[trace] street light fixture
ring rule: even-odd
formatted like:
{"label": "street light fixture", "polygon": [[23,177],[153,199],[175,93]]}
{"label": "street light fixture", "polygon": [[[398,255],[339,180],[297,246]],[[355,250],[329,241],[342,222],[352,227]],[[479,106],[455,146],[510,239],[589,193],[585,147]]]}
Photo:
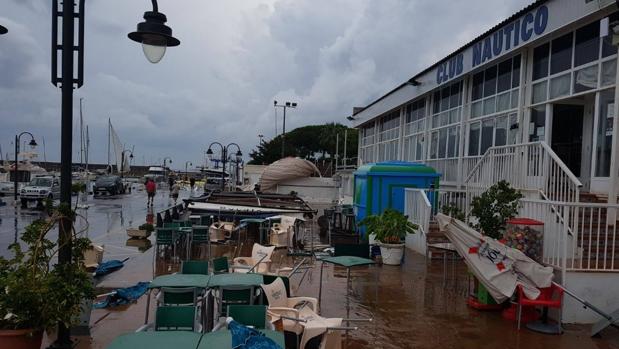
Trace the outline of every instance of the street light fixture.
{"label": "street light fixture", "polygon": [[33,135],[29,132],[25,131],[15,136],[15,152],[14,175],[14,196],[15,204],[17,204],[18,184],[18,155],[20,151],[20,140],[22,135],[27,134],[31,137],[31,141],[29,143],[30,147],[34,149],[37,145]]}
{"label": "street light fixture", "polygon": [[1,25],[0,26],[0,35],[5,34],[8,32],[8,29],[5,27]]}
{"label": "street light fixture", "polygon": [[289,108],[293,108],[293,109],[297,107],[297,103],[295,102],[290,102],[286,101],[284,105],[280,104],[275,100],[274,103],[274,107],[279,107],[283,108],[283,118],[282,139],[282,145],[281,158],[284,158],[285,154],[285,137],[286,129],[285,131],[286,119],[286,109]]}
{"label": "street light fixture", "polygon": [[226,162],[228,162],[228,158],[229,148],[232,146],[236,146],[237,150],[235,154],[236,160],[235,158],[236,168],[236,179],[238,183],[238,165],[242,159],[242,153],[238,144],[234,143],[230,143],[225,146],[218,142],[212,142],[209,146],[206,153],[209,159],[212,160],[213,152],[211,148],[214,145],[218,145],[221,149],[222,174],[221,177],[221,190],[223,191],[225,187],[225,178]]}
{"label": "street light fixture", "polygon": [[163,57],[166,51],[166,47],[178,46],[181,42],[172,36],[172,29],[164,24],[167,20],[165,14],[158,11],[157,0],[152,0],[153,10],[145,12],[143,17],[145,21],[137,24],[137,30],[128,34],[128,37],[132,40],[142,44],[144,54],[149,61],[154,64],[159,62]]}

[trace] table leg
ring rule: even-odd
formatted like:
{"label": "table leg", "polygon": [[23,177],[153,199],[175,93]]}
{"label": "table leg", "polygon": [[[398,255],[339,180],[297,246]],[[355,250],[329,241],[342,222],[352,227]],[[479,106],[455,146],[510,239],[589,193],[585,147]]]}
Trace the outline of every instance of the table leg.
{"label": "table leg", "polygon": [[146,325],[148,324],[149,310],[150,306],[150,302],[151,290],[149,289],[147,293],[146,311],[145,312],[145,320],[144,325]]}
{"label": "table leg", "polygon": [[319,289],[318,302],[318,306],[320,312],[321,310],[321,303],[322,285],[322,279],[323,272],[324,262],[321,262],[320,269],[320,276]]}

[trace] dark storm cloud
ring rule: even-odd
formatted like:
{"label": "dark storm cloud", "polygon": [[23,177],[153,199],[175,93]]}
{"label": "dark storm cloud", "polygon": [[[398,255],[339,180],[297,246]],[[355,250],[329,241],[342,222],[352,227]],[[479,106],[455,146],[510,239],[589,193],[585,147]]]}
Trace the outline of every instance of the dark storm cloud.
{"label": "dark storm cloud", "polygon": [[[448,1],[348,0],[271,0],[210,2],[197,0],[159,0],[159,7],[168,17],[168,23],[182,42],[181,46],[169,49],[161,64],[154,65],[145,61],[140,46],[125,38],[150,6],[150,1],[90,0],[87,4],[85,85],[75,93],[76,121],[79,97],[84,97],[85,117],[91,132],[91,159],[106,162],[107,120],[111,119],[121,139],[128,147],[135,144],[136,162],[157,162],[165,156],[172,156],[180,168],[186,160],[200,164],[206,146],[213,141],[240,143],[246,154],[258,143],[258,133],[270,138],[275,134],[273,99],[297,101],[300,106],[287,116],[287,128],[326,121],[345,121],[353,106],[364,105],[524,6],[525,0],[496,1],[486,0],[459,2]],[[5,153],[15,132],[29,130],[46,140],[47,158],[59,159],[59,92],[49,81],[50,1],[13,0],[0,5],[0,22],[11,31],[0,38],[0,142]]]}

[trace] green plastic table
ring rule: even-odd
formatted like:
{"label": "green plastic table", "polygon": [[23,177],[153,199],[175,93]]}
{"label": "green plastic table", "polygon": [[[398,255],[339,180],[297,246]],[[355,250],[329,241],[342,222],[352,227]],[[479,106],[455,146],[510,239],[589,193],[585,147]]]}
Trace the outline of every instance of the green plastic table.
{"label": "green plastic table", "polygon": [[[345,267],[347,268],[347,288],[346,299],[347,319],[351,318],[350,317],[349,292],[350,294],[350,271],[351,267],[376,264],[373,260],[365,258],[354,256],[339,256],[335,257],[326,257],[321,259],[322,263],[320,269],[319,298],[318,296],[319,308],[321,304],[322,284],[322,276],[323,266],[325,262]],[[378,287],[378,281],[375,286]],[[378,278],[378,273],[376,273],[376,274]]]}
{"label": "green plastic table", "polygon": [[208,288],[215,288],[229,286],[259,286],[264,283],[264,279],[262,275],[254,273],[226,273],[220,274],[211,275],[208,284]]}
{"label": "green plastic table", "polygon": [[158,276],[150,283],[149,288],[153,289],[165,287],[190,287],[205,288],[208,286],[210,277],[212,277],[208,275],[196,274],[174,274]]}
{"label": "green plastic table", "polygon": [[134,349],[138,348],[159,349],[168,349],[172,348],[179,349],[194,349],[198,347],[202,334],[196,332],[184,331],[152,331],[148,332],[140,332],[125,334],[114,339],[105,349]]}
{"label": "green plastic table", "polygon": [[150,304],[150,290],[157,289],[165,287],[169,288],[178,287],[192,287],[206,289],[211,275],[193,274],[179,274],[162,275],[155,278],[149,285],[149,292],[147,292],[147,298],[144,325],[148,324]]}
{"label": "green plastic table", "polygon": [[[232,348],[232,338],[230,330],[220,330],[204,334],[197,348],[200,349],[217,349]],[[267,337],[275,341],[282,349],[285,348],[284,333],[270,330],[259,330]],[[182,349],[179,347],[175,347],[175,349]]]}

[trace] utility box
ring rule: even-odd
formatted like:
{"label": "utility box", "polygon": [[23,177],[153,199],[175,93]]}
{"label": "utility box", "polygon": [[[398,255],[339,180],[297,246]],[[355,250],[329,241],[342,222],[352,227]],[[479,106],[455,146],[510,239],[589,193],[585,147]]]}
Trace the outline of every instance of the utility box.
{"label": "utility box", "polygon": [[[438,189],[440,174],[430,167],[419,163],[389,161],[362,165],[354,174],[354,207],[357,223],[368,215],[379,214],[389,207],[404,213],[404,189],[409,188],[415,188],[426,189],[431,188]],[[362,227],[361,231],[362,235],[364,231]],[[428,198],[433,202],[432,198]]]}

